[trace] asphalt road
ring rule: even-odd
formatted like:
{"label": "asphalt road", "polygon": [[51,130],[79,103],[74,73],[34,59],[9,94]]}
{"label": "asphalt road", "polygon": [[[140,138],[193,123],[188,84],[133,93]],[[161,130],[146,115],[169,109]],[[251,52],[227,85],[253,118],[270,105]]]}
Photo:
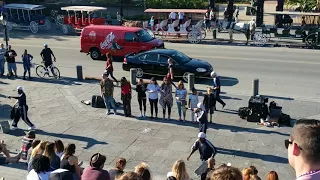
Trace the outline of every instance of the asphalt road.
{"label": "asphalt road", "polygon": [[[319,92],[320,83],[319,79],[320,75],[320,61],[319,59],[320,51],[312,50],[281,48],[251,47],[241,46],[227,46],[180,44],[175,43],[165,43],[166,48],[170,48],[179,50],[192,57],[205,60],[212,64],[215,70],[222,78],[223,90],[226,94],[243,95],[250,95],[252,92],[252,80],[257,77],[260,81],[260,94],[266,95],[282,99],[293,99],[316,102],[320,102]],[[62,76],[69,77],[76,77],[76,71],[75,66],[79,64],[83,66],[85,76],[95,76],[99,77],[104,69],[105,61],[94,61],[84,54],[79,52],[80,48],[79,37],[68,37],[44,36],[44,38],[34,38],[30,36],[22,39],[11,39],[10,43],[17,53],[21,54],[25,48],[35,57],[35,62],[40,62],[40,52],[44,43],[48,43],[56,55],[57,59],[57,66],[59,67]],[[129,77],[129,73],[122,71],[121,62],[115,62],[115,77],[125,76]],[[211,81],[197,80],[197,87],[203,89],[210,85]],[[19,72],[22,73],[22,65],[18,65]]]}

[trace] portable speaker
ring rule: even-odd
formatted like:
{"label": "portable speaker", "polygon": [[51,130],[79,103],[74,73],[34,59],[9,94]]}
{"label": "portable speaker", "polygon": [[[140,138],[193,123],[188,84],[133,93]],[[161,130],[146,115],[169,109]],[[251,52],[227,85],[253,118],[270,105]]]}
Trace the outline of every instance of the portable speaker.
{"label": "portable speaker", "polygon": [[105,103],[104,105],[104,101],[102,97],[98,95],[93,95],[92,98],[92,107],[97,108],[106,108]]}

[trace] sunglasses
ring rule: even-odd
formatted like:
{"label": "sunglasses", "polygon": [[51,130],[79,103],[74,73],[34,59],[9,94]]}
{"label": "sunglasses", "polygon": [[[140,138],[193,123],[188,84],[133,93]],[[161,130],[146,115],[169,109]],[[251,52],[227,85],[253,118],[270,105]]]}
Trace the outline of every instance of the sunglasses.
{"label": "sunglasses", "polygon": [[[284,141],[286,149],[288,149],[289,145],[289,144],[293,144],[293,142],[288,139],[287,139]],[[298,144],[297,146],[301,151],[302,149]]]}

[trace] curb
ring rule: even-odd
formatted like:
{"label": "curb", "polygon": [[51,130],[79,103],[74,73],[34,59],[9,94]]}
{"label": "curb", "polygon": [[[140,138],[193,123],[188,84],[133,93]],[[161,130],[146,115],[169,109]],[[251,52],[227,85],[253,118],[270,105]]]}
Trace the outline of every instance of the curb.
{"label": "curb", "polygon": [[[234,43],[236,42],[231,42],[209,41],[202,41],[197,44],[212,45],[226,45],[241,46],[245,46],[262,47],[283,47],[292,48],[309,49],[320,49],[320,47],[311,47],[304,45],[299,45],[285,44],[281,44],[277,43],[275,44],[267,43],[262,46],[257,46],[251,42],[252,43],[247,44],[244,42]],[[188,40],[163,40],[164,42],[175,43],[186,43],[190,44]]]}

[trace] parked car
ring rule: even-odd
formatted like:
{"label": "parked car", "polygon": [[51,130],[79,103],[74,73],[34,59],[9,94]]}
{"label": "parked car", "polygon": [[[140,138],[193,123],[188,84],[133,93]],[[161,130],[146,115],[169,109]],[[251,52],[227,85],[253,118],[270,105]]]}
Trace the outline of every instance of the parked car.
{"label": "parked car", "polygon": [[144,74],[153,75],[166,75],[168,72],[168,58],[172,58],[174,64],[173,69],[175,77],[181,77],[184,81],[188,82],[188,74],[191,73],[195,74],[195,77],[203,77],[210,76],[210,74],[213,70],[212,66],[208,62],[201,60],[192,58],[176,50],[168,49],[156,49],[136,54],[129,54],[125,56],[123,63],[123,70],[128,71],[132,68],[137,68],[137,78],[141,78]]}
{"label": "parked car", "polygon": [[113,56],[123,57],[127,54],[132,53],[137,53],[149,50],[156,48],[164,48],[164,42],[151,36],[147,31],[142,28],[134,27],[115,26],[105,25],[91,25],[83,28],[80,39],[81,44],[81,48],[80,52],[90,54],[91,58],[95,60],[100,58],[108,52]]}

